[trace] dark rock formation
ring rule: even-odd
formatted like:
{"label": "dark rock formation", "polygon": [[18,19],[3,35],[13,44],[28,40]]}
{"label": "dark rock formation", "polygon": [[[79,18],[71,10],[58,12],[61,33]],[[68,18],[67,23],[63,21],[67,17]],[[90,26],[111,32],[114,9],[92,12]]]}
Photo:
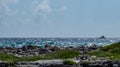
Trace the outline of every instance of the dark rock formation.
{"label": "dark rock formation", "polygon": [[106,37],[104,35],[99,38],[100,39],[106,39]]}
{"label": "dark rock formation", "polygon": [[52,47],[50,44],[46,44],[45,47],[47,49],[51,49]]}

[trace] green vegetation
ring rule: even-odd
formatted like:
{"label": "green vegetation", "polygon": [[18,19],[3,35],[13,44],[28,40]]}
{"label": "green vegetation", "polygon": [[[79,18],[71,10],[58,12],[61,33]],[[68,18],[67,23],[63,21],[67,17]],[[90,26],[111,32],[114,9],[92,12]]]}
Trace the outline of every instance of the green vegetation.
{"label": "green vegetation", "polygon": [[77,63],[71,60],[65,60],[62,62],[66,65],[73,65]]}
{"label": "green vegetation", "polygon": [[94,55],[98,57],[105,57],[110,55],[110,53],[98,50],[98,51],[91,52],[87,53],[90,55]]}
{"label": "green vegetation", "polygon": [[24,57],[20,58],[13,55],[12,54],[0,53],[0,61],[11,62],[24,61],[34,61],[39,59],[41,57],[36,56],[30,57]]}
{"label": "green vegetation", "polygon": [[104,47],[99,50],[105,51],[109,51],[113,49],[117,49],[115,48],[120,49],[120,42],[116,43],[114,43],[110,45]]}
{"label": "green vegetation", "polygon": [[120,48],[114,48],[110,50],[111,53],[115,53],[120,54]]}
{"label": "green vegetation", "polygon": [[0,53],[0,60],[2,61],[6,61],[10,62],[15,60],[16,59],[18,58],[13,55],[4,53]]}
{"label": "green vegetation", "polygon": [[120,42],[116,43],[114,43],[110,45],[104,47],[99,50],[92,52],[87,53],[90,55],[94,55],[98,57],[106,57],[107,59],[114,60],[120,60]]}
{"label": "green vegetation", "polygon": [[80,53],[80,52],[72,50],[59,50],[61,51],[56,51],[52,53],[46,55],[46,56],[50,56],[51,58],[60,59],[65,59],[77,57]]}
{"label": "green vegetation", "polygon": [[25,61],[23,62],[32,61],[42,60],[49,59],[65,59],[77,57],[80,53],[78,51],[70,50],[59,50],[61,51],[57,51],[43,55],[35,56],[23,57],[19,58],[21,57],[17,57],[13,55],[4,53],[0,53],[0,59],[1,61],[14,62],[20,62]]}

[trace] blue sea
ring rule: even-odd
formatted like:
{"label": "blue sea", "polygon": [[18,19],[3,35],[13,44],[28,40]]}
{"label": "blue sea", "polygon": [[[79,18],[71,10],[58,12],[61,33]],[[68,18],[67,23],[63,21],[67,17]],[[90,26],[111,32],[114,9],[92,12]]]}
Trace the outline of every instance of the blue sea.
{"label": "blue sea", "polygon": [[89,46],[95,44],[93,45],[105,46],[103,45],[108,45],[112,43],[119,42],[120,40],[120,38],[107,38],[103,39],[95,38],[0,38],[0,47],[12,47],[19,48],[25,45],[33,45],[37,46],[44,47],[44,45],[48,44],[52,46],[65,47],[72,46],[76,47],[82,45]]}

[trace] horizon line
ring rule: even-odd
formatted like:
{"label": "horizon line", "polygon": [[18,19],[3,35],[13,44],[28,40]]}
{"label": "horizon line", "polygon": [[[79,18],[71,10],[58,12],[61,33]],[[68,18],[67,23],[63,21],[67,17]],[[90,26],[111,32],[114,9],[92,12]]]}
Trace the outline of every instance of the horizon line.
{"label": "horizon line", "polygon": [[[1,38],[100,38],[102,36],[97,37],[99,36],[94,37],[96,36],[90,37],[54,37],[50,36],[52,37],[0,37]],[[120,38],[120,37],[104,37],[107,38]]]}

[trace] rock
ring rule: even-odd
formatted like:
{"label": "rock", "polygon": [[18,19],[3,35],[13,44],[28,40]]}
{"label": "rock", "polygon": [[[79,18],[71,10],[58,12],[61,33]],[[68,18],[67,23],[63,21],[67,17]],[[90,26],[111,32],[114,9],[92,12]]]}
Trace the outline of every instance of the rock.
{"label": "rock", "polygon": [[54,51],[60,50],[60,48],[56,46],[53,47],[49,50]]}
{"label": "rock", "polygon": [[24,50],[31,50],[41,48],[39,46],[35,46],[29,45],[25,45],[21,48]]}
{"label": "rock", "polygon": [[8,67],[9,65],[9,64],[4,62],[0,62],[0,67]]}
{"label": "rock", "polygon": [[50,44],[46,44],[45,47],[47,49],[51,49],[52,47]]}
{"label": "rock", "polygon": [[100,39],[106,39],[106,37],[104,35],[99,38]]}
{"label": "rock", "polygon": [[82,51],[86,49],[86,47],[82,45],[77,47],[76,48],[76,49]]}
{"label": "rock", "polygon": [[118,64],[113,64],[113,67],[120,67]]}
{"label": "rock", "polygon": [[95,50],[99,48],[97,45],[91,45],[89,48],[89,50]]}

